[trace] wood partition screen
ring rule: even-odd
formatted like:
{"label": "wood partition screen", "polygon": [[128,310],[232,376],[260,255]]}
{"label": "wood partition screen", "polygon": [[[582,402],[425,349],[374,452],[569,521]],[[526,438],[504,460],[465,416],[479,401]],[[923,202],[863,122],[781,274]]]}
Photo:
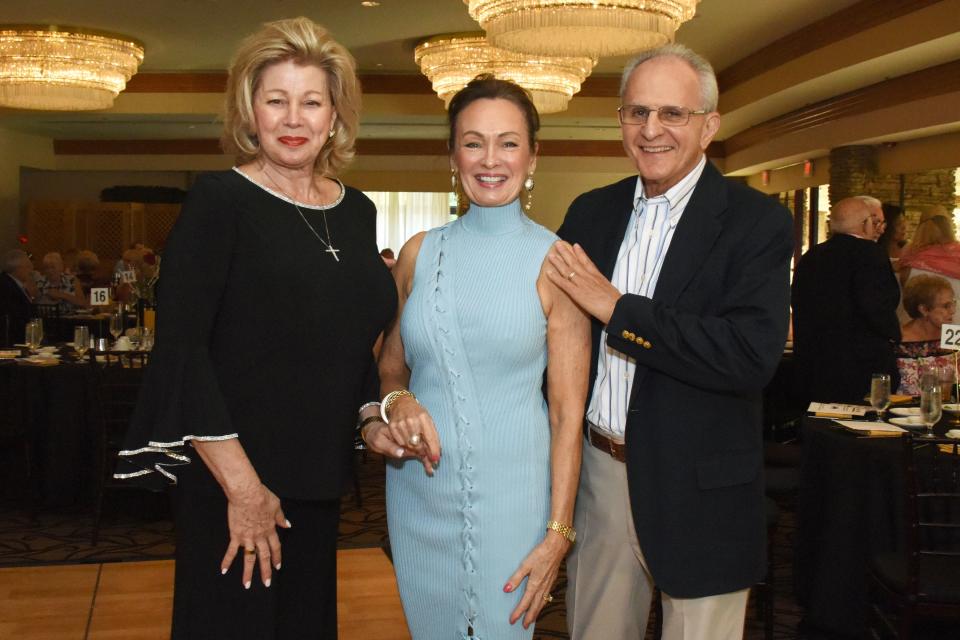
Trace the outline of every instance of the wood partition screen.
{"label": "wood partition screen", "polygon": [[89,249],[96,253],[103,264],[113,264],[131,244],[142,243],[154,250],[161,249],[180,212],[180,204],[106,203],[95,203],[68,201],[33,201],[28,204],[27,225],[28,249],[37,260],[50,251],[62,252],[70,248]]}

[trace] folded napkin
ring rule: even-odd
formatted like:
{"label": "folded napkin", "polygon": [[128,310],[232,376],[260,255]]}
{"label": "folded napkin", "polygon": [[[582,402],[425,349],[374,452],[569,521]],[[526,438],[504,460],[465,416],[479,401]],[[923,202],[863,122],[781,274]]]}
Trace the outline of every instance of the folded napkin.
{"label": "folded napkin", "polygon": [[833,421],[845,428],[858,434],[873,437],[898,437],[907,431],[895,425],[882,422],[860,421],[838,420]]}

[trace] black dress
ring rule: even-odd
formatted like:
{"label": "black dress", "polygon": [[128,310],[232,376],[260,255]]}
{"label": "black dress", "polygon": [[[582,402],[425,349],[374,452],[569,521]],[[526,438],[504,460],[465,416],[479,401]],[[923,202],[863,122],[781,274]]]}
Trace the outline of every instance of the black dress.
{"label": "black dress", "polygon": [[[395,285],[378,252],[375,239],[376,209],[360,191],[343,187],[341,199],[326,208],[298,205],[307,222],[326,240],[325,213],[332,246],[339,250],[338,263],[311,231],[292,202],[234,170],[201,176],[190,192],[164,252],[158,288],[157,339],[117,474],[152,485],[176,478],[178,539],[174,637],[335,638],[335,558],[337,503],[350,478],[353,436],[359,406],[379,396],[371,348],[394,314],[397,302]],[[284,565],[267,590],[256,579],[250,592],[240,587],[240,559],[223,578],[217,568],[228,543],[224,493],[189,444],[191,439],[215,440],[238,437],[264,485],[278,495],[294,529],[281,532]]]}

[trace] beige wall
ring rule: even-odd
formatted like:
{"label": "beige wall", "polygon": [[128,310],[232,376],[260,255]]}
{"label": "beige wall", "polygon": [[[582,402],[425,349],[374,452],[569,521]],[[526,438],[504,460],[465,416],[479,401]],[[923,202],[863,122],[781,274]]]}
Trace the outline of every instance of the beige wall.
{"label": "beige wall", "polygon": [[20,193],[20,176],[22,167],[39,168],[53,168],[54,160],[52,141],[47,138],[0,129],[0,251],[16,247],[16,237],[22,230],[22,213]]}
{"label": "beige wall", "polygon": [[[58,172],[29,172],[23,176],[22,203],[32,199],[75,199],[97,201],[102,188],[119,184],[186,186],[192,172],[224,169],[232,165],[226,156],[59,156],[57,162]],[[538,161],[531,217],[553,231],[559,226],[570,203],[580,193],[618,180],[632,173],[630,162],[625,158],[586,158],[546,157]],[[450,191],[449,159],[445,156],[367,156],[358,158],[342,178],[348,184],[362,190],[377,191]],[[130,167],[143,168],[134,172]]]}

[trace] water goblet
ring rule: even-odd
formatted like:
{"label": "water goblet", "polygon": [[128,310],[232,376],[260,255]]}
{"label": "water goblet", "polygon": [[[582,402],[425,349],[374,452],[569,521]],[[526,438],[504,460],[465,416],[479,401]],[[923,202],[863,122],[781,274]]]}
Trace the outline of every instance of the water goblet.
{"label": "water goblet", "polygon": [[871,384],[870,401],[871,405],[877,412],[878,416],[878,420],[883,421],[885,413],[891,403],[890,393],[891,375],[883,373],[876,373],[872,375]]}
{"label": "water goblet", "polygon": [[73,341],[74,349],[78,359],[82,359],[89,348],[89,342],[90,338],[89,333],[89,328],[85,325],[79,325],[74,328],[74,339]]}
{"label": "water goblet", "polygon": [[117,313],[111,314],[109,321],[109,332],[113,337],[115,342],[123,331],[123,319],[122,312],[118,311]]}
{"label": "water goblet", "polygon": [[925,432],[919,438],[934,438],[933,427],[940,419],[942,415],[942,399],[939,376],[937,370],[926,370],[921,373],[920,386],[920,406],[921,418],[925,427]]}

